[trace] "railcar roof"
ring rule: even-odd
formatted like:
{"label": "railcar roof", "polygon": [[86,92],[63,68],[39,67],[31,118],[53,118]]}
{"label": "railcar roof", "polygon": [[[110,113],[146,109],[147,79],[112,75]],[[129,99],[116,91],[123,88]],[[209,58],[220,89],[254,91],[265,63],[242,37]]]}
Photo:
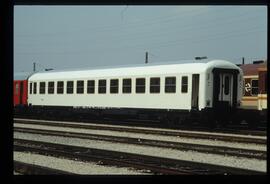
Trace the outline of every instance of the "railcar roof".
{"label": "railcar roof", "polygon": [[128,64],[124,65],[110,66],[105,66],[87,67],[83,68],[69,69],[56,70],[42,71],[37,72],[39,73],[53,73],[57,72],[80,71],[85,71],[103,69],[113,69],[117,68],[118,69],[123,68],[138,67],[155,66],[166,65],[183,64],[200,63],[206,63],[210,61],[212,61],[208,59],[203,59],[205,60],[184,60],[178,61],[160,62],[150,63],[144,64],[146,63],[140,64]]}
{"label": "railcar roof", "polygon": [[[143,64],[130,66],[110,67],[103,67],[79,70],[69,70],[41,72],[36,73],[30,77],[30,80],[42,80],[65,79],[74,79],[78,78],[97,77],[107,77],[128,76],[136,76],[149,74],[154,75],[166,74],[183,73],[200,73],[204,72],[207,68],[211,67],[220,66],[231,68],[232,67],[239,68],[235,64],[222,60],[205,60],[198,62],[198,60],[181,61],[166,63],[147,64]],[[188,61],[189,63],[183,63]],[[195,63],[190,63],[191,62],[197,62]]]}

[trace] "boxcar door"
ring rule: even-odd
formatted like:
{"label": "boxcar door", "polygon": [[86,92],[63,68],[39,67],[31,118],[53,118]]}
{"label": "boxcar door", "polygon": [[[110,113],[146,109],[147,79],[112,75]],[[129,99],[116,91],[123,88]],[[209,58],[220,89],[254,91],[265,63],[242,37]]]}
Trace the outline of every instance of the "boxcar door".
{"label": "boxcar door", "polygon": [[23,104],[23,96],[24,88],[23,90],[24,85],[22,80],[20,83],[20,92],[19,99],[20,97],[19,103],[22,104]]}

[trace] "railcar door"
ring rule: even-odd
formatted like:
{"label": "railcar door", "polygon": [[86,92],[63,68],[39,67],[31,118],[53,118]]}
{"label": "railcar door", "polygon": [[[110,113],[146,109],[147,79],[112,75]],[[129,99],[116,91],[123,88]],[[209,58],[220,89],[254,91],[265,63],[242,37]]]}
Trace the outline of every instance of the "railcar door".
{"label": "railcar door", "polygon": [[238,70],[230,69],[221,69],[217,68],[213,70],[214,77],[213,96],[213,108],[223,109],[229,107],[236,107],[237,103],[237,77],[239,72]]}

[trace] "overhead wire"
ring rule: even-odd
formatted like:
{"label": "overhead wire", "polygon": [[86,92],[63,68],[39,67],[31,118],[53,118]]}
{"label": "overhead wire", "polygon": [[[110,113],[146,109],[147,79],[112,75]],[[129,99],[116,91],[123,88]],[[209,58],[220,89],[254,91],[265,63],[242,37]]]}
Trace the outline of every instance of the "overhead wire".
{"label": "overhead wire", "polygon": [[[116,25],[112,25],[108,26],[108,25],[97,27],[87,27],[87,26],[83,28],[77,29],[73,31],[70,31],[66,32],[67,33],[73,33],[78,34],[78,31],[81,30],[89,31],[90,30],[95,31],[99,31],[99,32],[103,30],[104,29],[108,31],[108,30],[110,31],[112,29],[120,29],[118,28],[124,25],[122,24],[118,24]],[[133,22],[125,23],[125,26],[132,26],[134,23],[136,27],[137,26],[139,26],[135,24],[137,24],[141,25],[139,24],[144,23],[140,26],[149,24],[149,21],[158,21],[158,22],[162,21],[163,18],[166,18],[176,16],[174,15],[168,15],[170,16],[157,17],[149,20],[145,19],[139,21],[137,20]],[[22,37],[42,36],[60,36],[64,34],[65,34],[65,32],[54,32],[52,33],[35,34],[15,34],[15,36]],[[181,14],[181,16],[186,16],[190,16],[190,14],[186,14],[186,15],[184,13],[191,12],[192,10],[185,12]]]}
{"label": "overhead wire", "polygon": [[[194,22],[193,25],[191,22],[190,26],[192,27],[189,27],[186,25],[181,26],[180,29],[176,29],[170,30],[169,28],[169,32],[172,32],[184,30],[198,29],[202,30],[200,29],[204,28],[203,30],[211,29],[212,31],[215,27],[217,28],[218,26],[209,27],[209,23],[210,25],[215,23],[215,21],[207,21],[207,22],[197,25],[194,26]],[[153,37],[156,36],[162,35],[168,33],[166,32],[161,32],[163,33],[155,34],[155,33],[149,36],[150,35],[143,35],[136,33],[134,33],[130,35],[120,35],[117,37],[113,36],[109,36],[109,39],[120,39],[117,41],[123,40],[123,37],[128,36],[129,36],[128,39],[133,38],[135,38],[130,36],[134,35],[136,37],[142,38],[147,37],[148,39]],[[243,13],[238,16],[238,17],[232,16],[231,17],[231,18],[235,17],[233,18],[235,19],[228,19],[228,17],[222,17],[222,19],[216,19],[216,21],[219,21],[218,24],[220,23],[222,24],[225,22],[222,22],[219,20],[226,19],[225,21],[234,21],[241,16],[245,15],[245,13]],[[256,18],[261,15],[257,15],[254,17],[240,17],[241,18],[248,18],[249,20],[252,19]],[[84,41],[91,41],[91,42],[95,41],[95,40],[91,39],[90,40],[86,38],[85,37]],[[100,43],[102,40],[102,39],[96,38],[96,40]],[[106,42],[108,40],[104,39],[103,39],[103,42]],[[245,23],[245,21],[241,21],[240,23]],[[150,33],[149,31],[148,33]]]}
{"label": "overhead wire", "polygon": [[[174,42],[177,42],[175,43],[176,45],[179,44],[179,42],[180,41],[181,44],[182,42],[183,44],[183,40],[178,40],[172,42],[168,41],[170,42],[153,43],[156,44],[152,47],[154,48],[162,46],[160,47],[164,46],[162,47],[166,46],[166,43],[170,45],[174,44]],[[134,48],[138,47],[139,46],[143,46],[140,49],[144,48],[143,49],[147,46],[137,45],[135,45],[135,47],[134,46],[128,47],[124,47],[127,48]],[[192,42],[196,43],[197,42],[198,44],[198,40],[191,41],[187,39],[187,41],[186,39],[187,43],[192,43]],[[63,51],[65,52],[57,52],[54,54],[67,54],[67,51]],[[84,53],[85,51],[79,52],[78,52],[74,51],[76,52],[72,52],[69,54]],[[213,38],[211,37],[209,38],[207,39],[209,40],[213,40]],[[113,48],[112,48],[113,50],[117,48]],[[204,26],[205,28],[205,25],[201,25]],[[227,18],[225,17],[224,17],[225,19]],[[210,23],[209,21],[208,25]],[[243,35],[243,33],[240,34]],[[118,48],[119,49],[123,48],[121,47],[122,48]],[[207,25],[206,28],[208,27]],[[87,52],[90,53],[87,51],[85,52]],[[41,51],[40,54],[42,53]],[[52,52],[47,52],[50,53]],[[244,14],[243,12],[242,14]],[[234,20],[233,18],[232,20]],[[220,39],[219,37],[218,39]],[[215,41],[215,38],[214,39]],[[104,51],[104,48],[103,49]]]}

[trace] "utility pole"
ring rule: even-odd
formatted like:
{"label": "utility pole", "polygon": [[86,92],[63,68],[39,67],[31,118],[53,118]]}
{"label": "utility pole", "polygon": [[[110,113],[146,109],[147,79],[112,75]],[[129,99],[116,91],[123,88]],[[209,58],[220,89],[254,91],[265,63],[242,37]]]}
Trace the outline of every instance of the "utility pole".
{"label": "utility pole", "polygon": [[148,52],[146,52],[145,59],[145,64],[149,63],[148,62]]}
{"label": "utility pole", "polygon": [[33,70],[35,73],[36,69],[36,63],[34,61],[33,66]]}
{"label": "utility pole", "polygon": [[242,65],[246,64],[245,63],[245,59],[246,58],[242,57]]}

